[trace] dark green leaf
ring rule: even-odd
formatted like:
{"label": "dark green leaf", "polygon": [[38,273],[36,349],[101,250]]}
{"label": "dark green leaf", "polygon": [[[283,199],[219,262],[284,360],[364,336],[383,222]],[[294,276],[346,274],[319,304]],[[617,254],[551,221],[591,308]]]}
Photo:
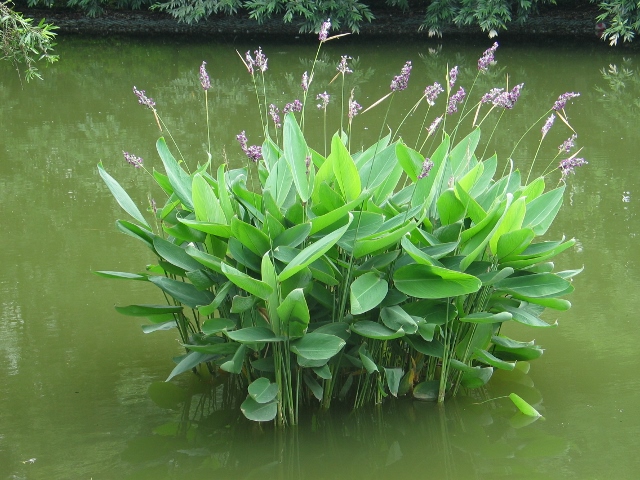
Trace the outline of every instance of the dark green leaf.
{"label": "dark green leaf", "polygon": [[277,414],[277,401],[273,401],[266,403],[259,403],[249,396],[248,396],[240,407],[242,412],[246,418],[253,421],[264,422],[273,420]]}
{"label": "dark green leaf", "polygon": [[194,309],[202,305],[207,305],[211,303],[215,297],[210,291],[200,291],[193,285],[164,277],[157,276],[153,276],[148,279],[165,292],[176,300]]}
{"label": "dark green leaf", "polygon": [[376,307],[383,301],[387,294],[388,290],[388,282],[376,274],[371,272],[358,277],[351,285],[350,290],[350,296],[351,314],[356,315],[369,311]]}
{"label": "dark green leaf", "polygon": [[329,359],[336,355],[345,345],[345,341],[340,338],[333,335],[311,332],[301,338],[291,342],[291,350],[296,354],[311,360],[320,360]]}

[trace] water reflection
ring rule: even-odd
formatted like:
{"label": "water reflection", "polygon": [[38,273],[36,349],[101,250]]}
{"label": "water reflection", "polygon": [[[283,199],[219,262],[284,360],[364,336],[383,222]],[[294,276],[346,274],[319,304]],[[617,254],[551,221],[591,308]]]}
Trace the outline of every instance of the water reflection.
{"label": "water reflection", "polygon": [[379,407],[351,412],[337,410],[327,414],[314,414],[305,418],[300,427],[283,430],[274,429],[271,424],[258,424],[246,421],[237,408],[244,396],[222,384],[212,389],[207,380],[192,378],[180,385],[158,382],[149,385],[149,396],[157,406],[169,412],[165,421],[129,441],[121,456],[133,473],[127,478],[193,478],[205,474],[219,478],[331,479],[338,478],[413,478],[437,473],[440,477],[454,479],[491,478],[547,478],[557,461],[566,461],[571,447],[567,440],[547,432],[543,421],[530,425],[531,419],[517,412],[509,400],[495,398],[515,391],[542,410],[542,396],[521,366],[516,371],[499,373],[490,391],[475,392],[473,397],[460,397],[444,405],[406,400],[387,402]]}

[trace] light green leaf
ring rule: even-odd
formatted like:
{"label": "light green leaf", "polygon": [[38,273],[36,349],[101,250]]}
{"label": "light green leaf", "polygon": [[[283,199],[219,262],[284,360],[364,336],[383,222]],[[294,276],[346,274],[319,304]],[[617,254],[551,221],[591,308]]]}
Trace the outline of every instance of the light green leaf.
{"label": "light green leaf", "polygon": [[210,223],[228,225],[228,220],[223,211],[219,201],[212,188],[202,175],[198,173],[194,175],[192,183],[192,190],[194,209],[197,220]]}
{"label": "light green leaf", "polygon": [[524,227],[532,228],[536,235],[544,235],[555,218],[562,204],[564,191],[566,186],[564,185],[536,198],[527,205],[527,211],[523,223]]}
{"label": "light green leaf", "polygon": [[285,117],[283,129],[283,137],[284,153],[286,161],[291,171],[296,189],[302,201],[306,203],[312,194],[314,184],[315,168],[312,163],[307,171],[306,157],[310,154],[302,132],[295,119],[293,113],[288,113]]}
{"label": "light green leaf", "polygon": [[176,195],[188,210],[193,211],[192,194],[191,186],[192,182],[189,176],[179,165],[169,150],[166,144],[165,139],[161,137],[156,143],[156,147],[159,154],[164,165],[167,176]]}
{"label": "light green leaf", "polygon": [[222,262],[221,269],[223,274],[236,285],[251,294],[256,296],[261,299],[266,300],[273,290],[268,284],[252,277]]}
{"label": "light green leaf", "polygon": [[210,291],[201,291],[191,284],[175,280],[166,277],[154,276],[150,276],[149,280],[174,299],[194,309],[202,305],[207,305],[211,303],[215,297]]}
{"label": "light green leaf", "polygon": [[153,246],[158,255],[168,262],[185,270],[186,271],[200,270],[202,268],[202,264],[197,261],[188,254],[185,249],[158,236],[154,238]]}
{"label": "light green leaf", "polygon": [[405,374],[401,368],[384,368],[387,385],[391,394],[396,398],[398,394],[398,390],[402,376]]}
{"label": "light green leaf", "polygon": [[404,330],[400,329],[394,331],[381,324],[367,320],[363,320],[353,323],[351,326],[351,331],[356,333],[361,336],[368,338],[380,340],[389,340],[402,337],[405,335]]}
{"label": "light green leaf", "polygon": [[331,150],[332,164],[337,182],[347,202],[357,199],[360,195],[362,190],[360,177],[356,166],[351,156],[337,134],[332,137]]}
{"label": "light green leaf", "polygon": [[495,288],[516,294],[528,297],[546,297],[560,294],[566,290],[571,286],[570,282],[557,275],[550,273],[540,273],[542,274],[522,275],[516,277],[512,276],[495,283]]}
{"label": "light green leaf", "polygon": [[343,348],[346,342],[337,336],[321,333],[311,332],[298,339],[291,342],[290,347],[291,351],[298,355],[310,360],[323,360],[332,358]]}
{"label": "light green leaf", "polygon": [[231,360],[227,361],[220,365],[220,369],[227,372],[235,374],[240,374],[242,370],[246,353],[246,345],[241,345],[235,352]]}
{"label": "light green leaf", "polygon": [[388,290],[388,282],[375,273],[369,272],[359,277],[351,284],[350,291],[351,314],[356,315],[366,312],[378,306],[383,301],[387,294]]}
{"label": "light green leaf", "polygon": [[514,369],[515,363],[503,361],[493,355],[485,350],[478,348],[474,348],[474,353],[473,358],[477,359],[483,363],[499,369],[510,371]]}
{"label": "light green leaf", "polygon": [[277,337],[271,329],[264,327],[248,327],[239,330],[229,331],[224,331],[228,338],[237,342],[245,344],[272,342],[279,342],[284,339],[281,337]]}
{"label": "light green leaf", "polygon": [[415,264],[411,264],[400,268],[395,271],[393,278],[396,288],[406,294],[417,298],[432,299],[444,298],[470,294],[479,290],[482,284],[478,278],[471,275],[450,270],[440,267]]}
{"label": "light green leaf", "polygon": [[507,312],[502,312],[494,314],[487,312],[476,312],[460,318],[460,322],[475,323],[501,323],[512,319],[512,315]]}
{"label": "light green leaf", "polygon": [[490,239],[489,243],[490,249],[493,254],[497,254],[497,247],[499,239],[505,234],[520,229],[526,213],[525,197],[520,197],[510,205],[498,226]]}
{"label": "light green leaf", "polygon": [[275,400],[265,403],[259,403],[249,396],[241,404],[241,410],[247,419],[259,422],[264,422],[273,420],[277,414],[277,401]]}
{"label": "light green leaf", "polygon": [[98,170],[100,175],[119,205],[131,216],[136,220],[148,228],[151,228],[133,201],[127,193],[114,178],[109,175],[104,169],[101,161],[98,165]]}
{"label": "light green leaf", "polygon": [[310,315],[307,303],[302,288],[297,288],[292,290],[277,308],[277,313],[282,325],[282,333],[286,336],[293,338],[301,337],[306,333],[310,319]]}
{"label": "light green leaf", "polygon": [[510,393],[509,397],[520,412],[527,416],[534,417],[538,418],[542,416],[538,411],[527,402],[515,393]]}
{"label": "light green leaf", "polygon": [[271,245],[269,237],[263,232],[254,226],[244,222],[235,217],[231,221],[231,230],[236,239],[252,252],[260,257],[261,257],[270,249]]}
{"label": "light green leaf", "polygon": [[251,383],[248,387],[249,396],[258,403],[268,403],[275,399],[278,393],[278,385],[270,382],[268,378],[260,377]]}

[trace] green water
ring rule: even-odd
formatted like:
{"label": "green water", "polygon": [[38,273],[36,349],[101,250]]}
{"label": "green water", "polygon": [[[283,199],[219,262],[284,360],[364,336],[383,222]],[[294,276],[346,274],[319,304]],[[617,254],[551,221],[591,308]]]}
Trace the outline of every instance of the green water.
{"label": "green water", "polygon": [[[151,112],[135,102],[133,84],[155,99],[162,117],[191,167],[206,160],[207,130],[197,68],[206,59],[213,86],[209,94],[213,161],[244,162],[234,135],[245,129],[251,143],[260,143],[260,123],[250,78],[235,51],[258,47],[254,42],[217,44],[142,41],[61,39],[61,62],[44,71],[45,81],[21,85],[10,65],[0,64],[0,195],[2,208],[0,246],[0,479],[230,478],[345,479],[350,478],[516,478],[567,479],[635,478],[640,462],[637,453],[640,395],[637,313],[640,309],[640,290],[637,207],[640,177],[636,172],[640,143],[637,120],[640,109],[640,59],[635,51],[613,50],[599,44],[526,46],[505,41],[497,53],[499,64],[476,84],[476,94],[494,86],[526,82],[519,105],[505,115],[487,150],[505,160],[519,135],[566,90],[583,94],[567,110],[589,164],[569,179],[564,208],[548,237],[576,237],[578,247],[560,257],[561,267],[586,269],[576,278],[571,311],[547,315],[548,322],[559,320],[558,328],[543,330],[511,329],[519,340],[536,339],[547,351],[529,370],[497,375],[489,390],[439,406],[408,401],[390,402],[373,411],[306,418],[300,427],[284,434],[238,420],[189,373],[176,379],[174,397],[149,397],[149,385],[164,380],[173,367],[171,356],[181,354],[175,332],[141,333],[143,321],[117,315],[112,306],[163,301],[154,286],[97,278],[91,270],[141,271],[153,259],[140,243],[115,231],[114,220],[125,217],[97,175],[96,165],[100,160],[142,206],[159,193],[145,173],[124,163],[122,149],[143,157],[147,168],[160,166],[153,147],[160,133]],[[458,43],[355,42],[346,40],[328,43],[323,51],[312,96],[327,89],[331,95],[329,132],[337,130],[341,88],[339,79],[327,87],[341,54],[358,59],[346,81],[345,96],[355,87],[356,100],[366,107],[386,93],[391,79],[408,59],[415,65],[408,90],[395,97],[388,123],[396,126],[427,84],[442,80],[448,64],[462,66],[459,83],[468,88],[474,80],[476,60],[490,42]],[[269,58],[266,95],[279,106],[300,96],[300,78],[315,53],[315,44],[262,44]],[[371,143],[380,133],[387,103],[354,119],[353,146]],[[515,391],[536,405],[546,418],[522,428],[513,420],[514,408],[506,399],[476,403]],[[570,131],[558,120],[546,139],[536,170],[541,170]],[[320,151],[323,127],[321,115],[310,101],[307,133]],[[537,147],[540,125],[513,158],[526,171]],[[415,143],[416,126],[408,126],[400,133]],[[615,79],[603,77],[603,72],[616,67]]]}

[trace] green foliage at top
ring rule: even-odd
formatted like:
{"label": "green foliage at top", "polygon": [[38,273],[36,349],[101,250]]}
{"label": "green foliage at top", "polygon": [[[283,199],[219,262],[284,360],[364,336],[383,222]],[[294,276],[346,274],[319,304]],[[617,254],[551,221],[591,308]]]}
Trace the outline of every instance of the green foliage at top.
{"label": "green foliage at top", "polygon": [[[214,167],[209,160],[190,171],[184,158],[176,159],[163,137],[155,143],[165,171],[149,172],[167,197],[163,205],[152,205],[153,221],[148,221],[123,188],[99,165],[99,173],[118,203],[135,222],[119,220],[116,225],[124,233],[143,242],[158,260],[143,273],[97,271],[104,278],[149,282],[162,292],[170,305],[141,304],[118,307],[120,314],[149,317],[145,332],[177,327],[186,352],[166,380],[203,364],[218,378],[230,377],[248,394],[240,409],[250,420],[296,424],[301,405],[318,405],[326,409],[336,400],[347,402],[354,408],[403,395],[442,401],[456,392],[485,386],[495,369],[512,370],[516,362],[537,359],[543,350],[532,341],[519,341],[505,336],[501,328],[509,321],[533,329],[553,327],[540,317],[544,309],[567,310],[571,304],[563,298],[574,290],[570,279],[579,271],[556,271],[552,259],[575,244],[575,240],[543,240],[562,205],[566,176],[585,162],[574,154],[531,182],[508,160],[500,174],[496,155],[486,157],[479,150],[482,122],[493,112],[514,108],[522,84],[509,91],[493,90],[494,97],[457,112],[462,86],[455,95],[458,67],[447,72],[442,115],[436,116],[421,147],[391,133],[361,151],[351,151],[352,124],[358,111],[352,92],[347,109],[348,128],[331,136],[328,150],[319,153],[303,134],[311,121],[304,113],[308,90],[303,90],[303,103],[270,126],[266,122],[267,93],[259,94],[268,67],[261,49],[244,57],[255,87],[264,128],[263,146],[248,146],[244,132],[238,138],[248,159],[246,167],[231,169],[225,164]],[[569,126],[564,109],[573,93],[561,95],[542,131],[540,145],[557,114]],[[410,78],[410,61],[392,83],[392,90],[370,108],[401,92]],[[423,120],[433,115],[437,95],[425,94],[406,117],[414,114],[423,100],[429,104]],[[497,43],[483,54],[479,75],[492,65]],[[206,100],[210,81],[203,64],[199,73]],[[138,90],[158,122],[162,123],[154,103]],[[557,186],[548,186],[551,173],[560,170],[563,174]],[[511,397],[519,410],[528,410],[524,399]],[[140,167],[143,161],[125,153],[127,160]],[[570,144],[554,157],[572,150]],[[307,83],[313,82],[313,67]]]}
{"label": "green foliage at top", "polygon": [[44,60],[49,63],[55,62],[59,58],[52,53],[55,44],[54,40],[56,35],[54,31],[56,27],[46,23],[42,20],[38,25],[34,26],[31,19],[26,19],[19,13],[13,11],[9,6],[9,2],[4,3],[0,2],[0,51],[2,55],[1,59],[11,62],[19,72],[23,65],[25,69],[24,75],[27,82],[33,78],[42,78],[35,64],[40,60]]}
{"label": "green foliage at top", "polygon": [[636,0],[589,0],[593,3],[597,3],[602,13],[597,18],[597,22],[605,22],[605,29],[602,35],[602,38],[609,41],[610,45],[616,45],[621,38],[625,42],[630,42],[640,30],[640,3]]}

